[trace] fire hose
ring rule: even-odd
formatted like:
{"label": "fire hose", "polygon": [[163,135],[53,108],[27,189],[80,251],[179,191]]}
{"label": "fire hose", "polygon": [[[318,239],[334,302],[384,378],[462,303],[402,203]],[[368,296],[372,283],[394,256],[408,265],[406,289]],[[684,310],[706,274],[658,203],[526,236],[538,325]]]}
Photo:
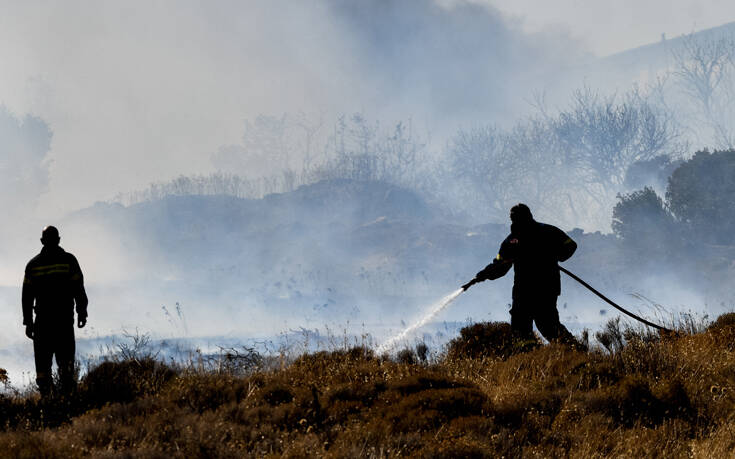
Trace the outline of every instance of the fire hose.
{"label": "fire hose", "polygon": [[[593,293],[612,306],[623,313],[649,326],[665,332],[673,333],[673,331],[667,328],[649,321],[625,309],[614,302],[598,291],[576,275],[559,265],[560,270],[585,287]],[[476,278],[461,287],[465,291],[473,285],[482,281]]]}
{"label": "fire hose", "polygon": [[559,266],[560,270],[575,280],[609,304],[625,314],[649,326],[659,330],[672,333],[672,330],[657,324],[651,322],[621,307],[601,293],[577,276],[563,267]]}

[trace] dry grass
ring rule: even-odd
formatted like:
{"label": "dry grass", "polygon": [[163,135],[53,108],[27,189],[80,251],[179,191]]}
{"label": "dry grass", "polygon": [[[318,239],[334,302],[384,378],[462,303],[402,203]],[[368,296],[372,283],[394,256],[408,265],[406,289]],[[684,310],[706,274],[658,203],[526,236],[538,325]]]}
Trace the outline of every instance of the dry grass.
{"label": "dry grass", "polygon": [[129,359],[105,362],[84,376],[78,392],[71,400],[42,402],[31,393],[0,398],[0,452],[13,457],[213,457],[274,456],[378,457],[407,456],[434,457],[727,457],[735,450],[735,315],[722,316],[703,333],[660,336],[610,325],[600,333],[620,334],[619,343],[585,353],[556,344],[543,346],[511,342],[502,324],[477,324],[464,330],[439,360],[427,364],[426,359],[405,356],[395,360],[375,356],[370,349],[360,348],[304,355],[282,369],[251,371],[248,375],[169,367],[152,359]]}

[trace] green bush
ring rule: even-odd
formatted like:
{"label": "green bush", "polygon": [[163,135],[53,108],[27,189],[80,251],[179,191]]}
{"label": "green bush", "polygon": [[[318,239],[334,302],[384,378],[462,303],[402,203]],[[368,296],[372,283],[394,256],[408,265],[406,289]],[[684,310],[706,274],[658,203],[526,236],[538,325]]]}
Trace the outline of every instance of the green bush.
{"label": "green bush", "polygon": [[689,235],[697,240],[714,244],[727,245],[735,245],[735,150],[717,151],[710,153],[706,150],[698,152],[674,171],[670,178],[666,193],[666,201],[669,209],[685,227],[689,231]]}
{"label": "green bush", "polygon": [[666,208],[663,201],[652,188],[646,187],[644,189],[627,194],[618,196],[619,201],[614,208],[612,226],[614,234],[621,239],[627,248],[637,251],[642,251],[646,254],[653,252],[664,254],[674,241],[672,236],[675,226],[673,218]]}

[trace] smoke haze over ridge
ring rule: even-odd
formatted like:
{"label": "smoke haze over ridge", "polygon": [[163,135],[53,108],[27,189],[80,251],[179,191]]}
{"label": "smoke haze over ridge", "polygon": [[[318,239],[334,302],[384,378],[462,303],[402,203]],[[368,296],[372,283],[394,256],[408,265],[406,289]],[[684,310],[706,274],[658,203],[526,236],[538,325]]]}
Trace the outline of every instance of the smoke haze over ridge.
{"label": "smoke haze over ridge", "polygon": [[[151,206],[100,205],[69,215],[98,201],[183,174],[205,174],[228,167],[213,160],[220,151],[242,152],[244,124],[261,114],[304,113],[307,119],[323,119],[322,133],[327,136],[337,115],[359,112],[386,125],[408,118],[437,149],[460,128],[491,124],[509,127],[530,112],[533,95],[547,92],[552,101],[569,98],[566,90],[584,84],[586,75],[569,71],[593,60],[588,42],[569,27],[528,26],[523,11],[507,12],[498,2],[427,0],[353,2],[345,0],[303,1],[121,3],[81,1],[14,4],[0,18],[0,54],[5,65],[0,80],[1,155],[23,172],[7,169],[3,207],[9,215],[0,273],[6,322],[19,325],[19,290],[23,265],[39,249],[38,236],[41,226],[61,220],[62,245],[80,257],[88,282],[95,330],[85,330],[87,338],[138,326],[166,335],[182,331],[169,326],[159,308],[181,302],[190,319],[192,334],[256,333],[256,321],[270,334],[284,328],[287,305],[304,307],[312,326],[327,317],[335,303],[344,308],[344,319],[359,320],[375,311],[393,313],[396,321],[422,315],[418,308],[432,303],[431,295],[451,291],[492,257],[506,228],[446,228],[441,216],[418,217],[397,213],[360,218],[346,211],[342,221],[306,222],[315,213],[294,205],[310,201],[299,193],[266,201],[282,219],[248,233],[239,226],[258,219],[200,219],[188,226],[191,215],[217,209],[217,200],[173,199]],[[451,317],[505,320],[510,278],[464,296]],[[339,296],[328,289],[350,277],[361,277],[359,291],[367,299],[358,305],[357,294]],[[579,294],[563,317],[589,323],[601,320],[595,308],[580,313],[575,307],[588,299]],[[389,187],[375,192],[380,210],[401,192]],[[675,290],[665,301],[684,296],[689,306],[703,304],[697,294]],[[20,326],[3,336],[3,342],[26,342]],[[380,238],[389,241],[383,252],[366,254]],[[418,267],[421,257],[431,258],[435,275]],[[279,172],[267,158],[257,173]],[[404,207],[423,210],[423,203],[407,198]],[[454,258],[443,249],[459,246],[466,250]],[[303,266],[315,259],[322,264],[312,272]],[[395,234],[414,237],[416,242],[395,241]],[[169,241],[166,224],[179,224]],[[313,199],[328,201],[330,193],[324,190]],[[660,284],[676,282],[663,273]],[[299,315],[287,326],[301,326]],[[252,236],[252,248],[240,238]],[[265,275],[252,267],[265,266]],[[272,246],[257,247],[264,240]]]}
{"label": "smoke haze over ridge", "polygon": [[[585,60],[587,45],[575,30],[599,20],[592,10],[563,18],[544,7],[534,11],[527,2],[507,11],[493,2],[430,0],[355,2],[336,0],[289,2],[275,1],[201,3],[197,2],[115,3],[86,1],[13,3],[0,20],[0,52],[5,66],[0,82],[0,102],[20,118],[29,112],[47,122],[52,131],[50,192],[42,201],[44,214],[58,214],[176,175],[212,171],[209,156],[223,145],[237,144],[244,121],[260,114],[304,112],[317,116],[362,111],[377,119],[391,121],[410,118],[440,141],[461,125],[492,122],[509,123],[528,111],[533,93],[580,86],[584,81],[565,82],[567,69]],[[95,174],[78,174],[82,166]],[[640,21],[652,14],[647,8]]]}
{"label": "smoke haze over ridge", "polygon": [[0,101],[19,117],[29,112],[47,121],[53,133],[50,193],[42,199],[45,214],[77,208],[175,175],[210,171],[209,156],[221,146],[238,142],[244,120],[260,114],[296,112],[339,114],[363,111],[378,119],[413,119],[431,131],[451,130],[460,123],[512,120],[541,78],[552,76],[579,52],[564,36],[532,41],[491,6],[459,2],[447,6],[430,0],[359,2],[328,0],[313,2],[157,2],[153,4],[81,2],[17,4],[0,21],[0,52],[6,68],[0,83]]}

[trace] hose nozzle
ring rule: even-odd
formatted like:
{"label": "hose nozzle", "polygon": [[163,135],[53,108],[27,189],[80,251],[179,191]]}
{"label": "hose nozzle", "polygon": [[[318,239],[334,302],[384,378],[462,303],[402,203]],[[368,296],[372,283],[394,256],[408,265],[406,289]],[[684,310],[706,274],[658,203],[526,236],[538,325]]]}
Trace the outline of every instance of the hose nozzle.
{"label": "hose nozzle", "polygon": [[465,291],[469,289],[470,287],[479,282],[480,281],[476,278],[473,278],[471,281],[463,285],[462,286],[463,291]]}

